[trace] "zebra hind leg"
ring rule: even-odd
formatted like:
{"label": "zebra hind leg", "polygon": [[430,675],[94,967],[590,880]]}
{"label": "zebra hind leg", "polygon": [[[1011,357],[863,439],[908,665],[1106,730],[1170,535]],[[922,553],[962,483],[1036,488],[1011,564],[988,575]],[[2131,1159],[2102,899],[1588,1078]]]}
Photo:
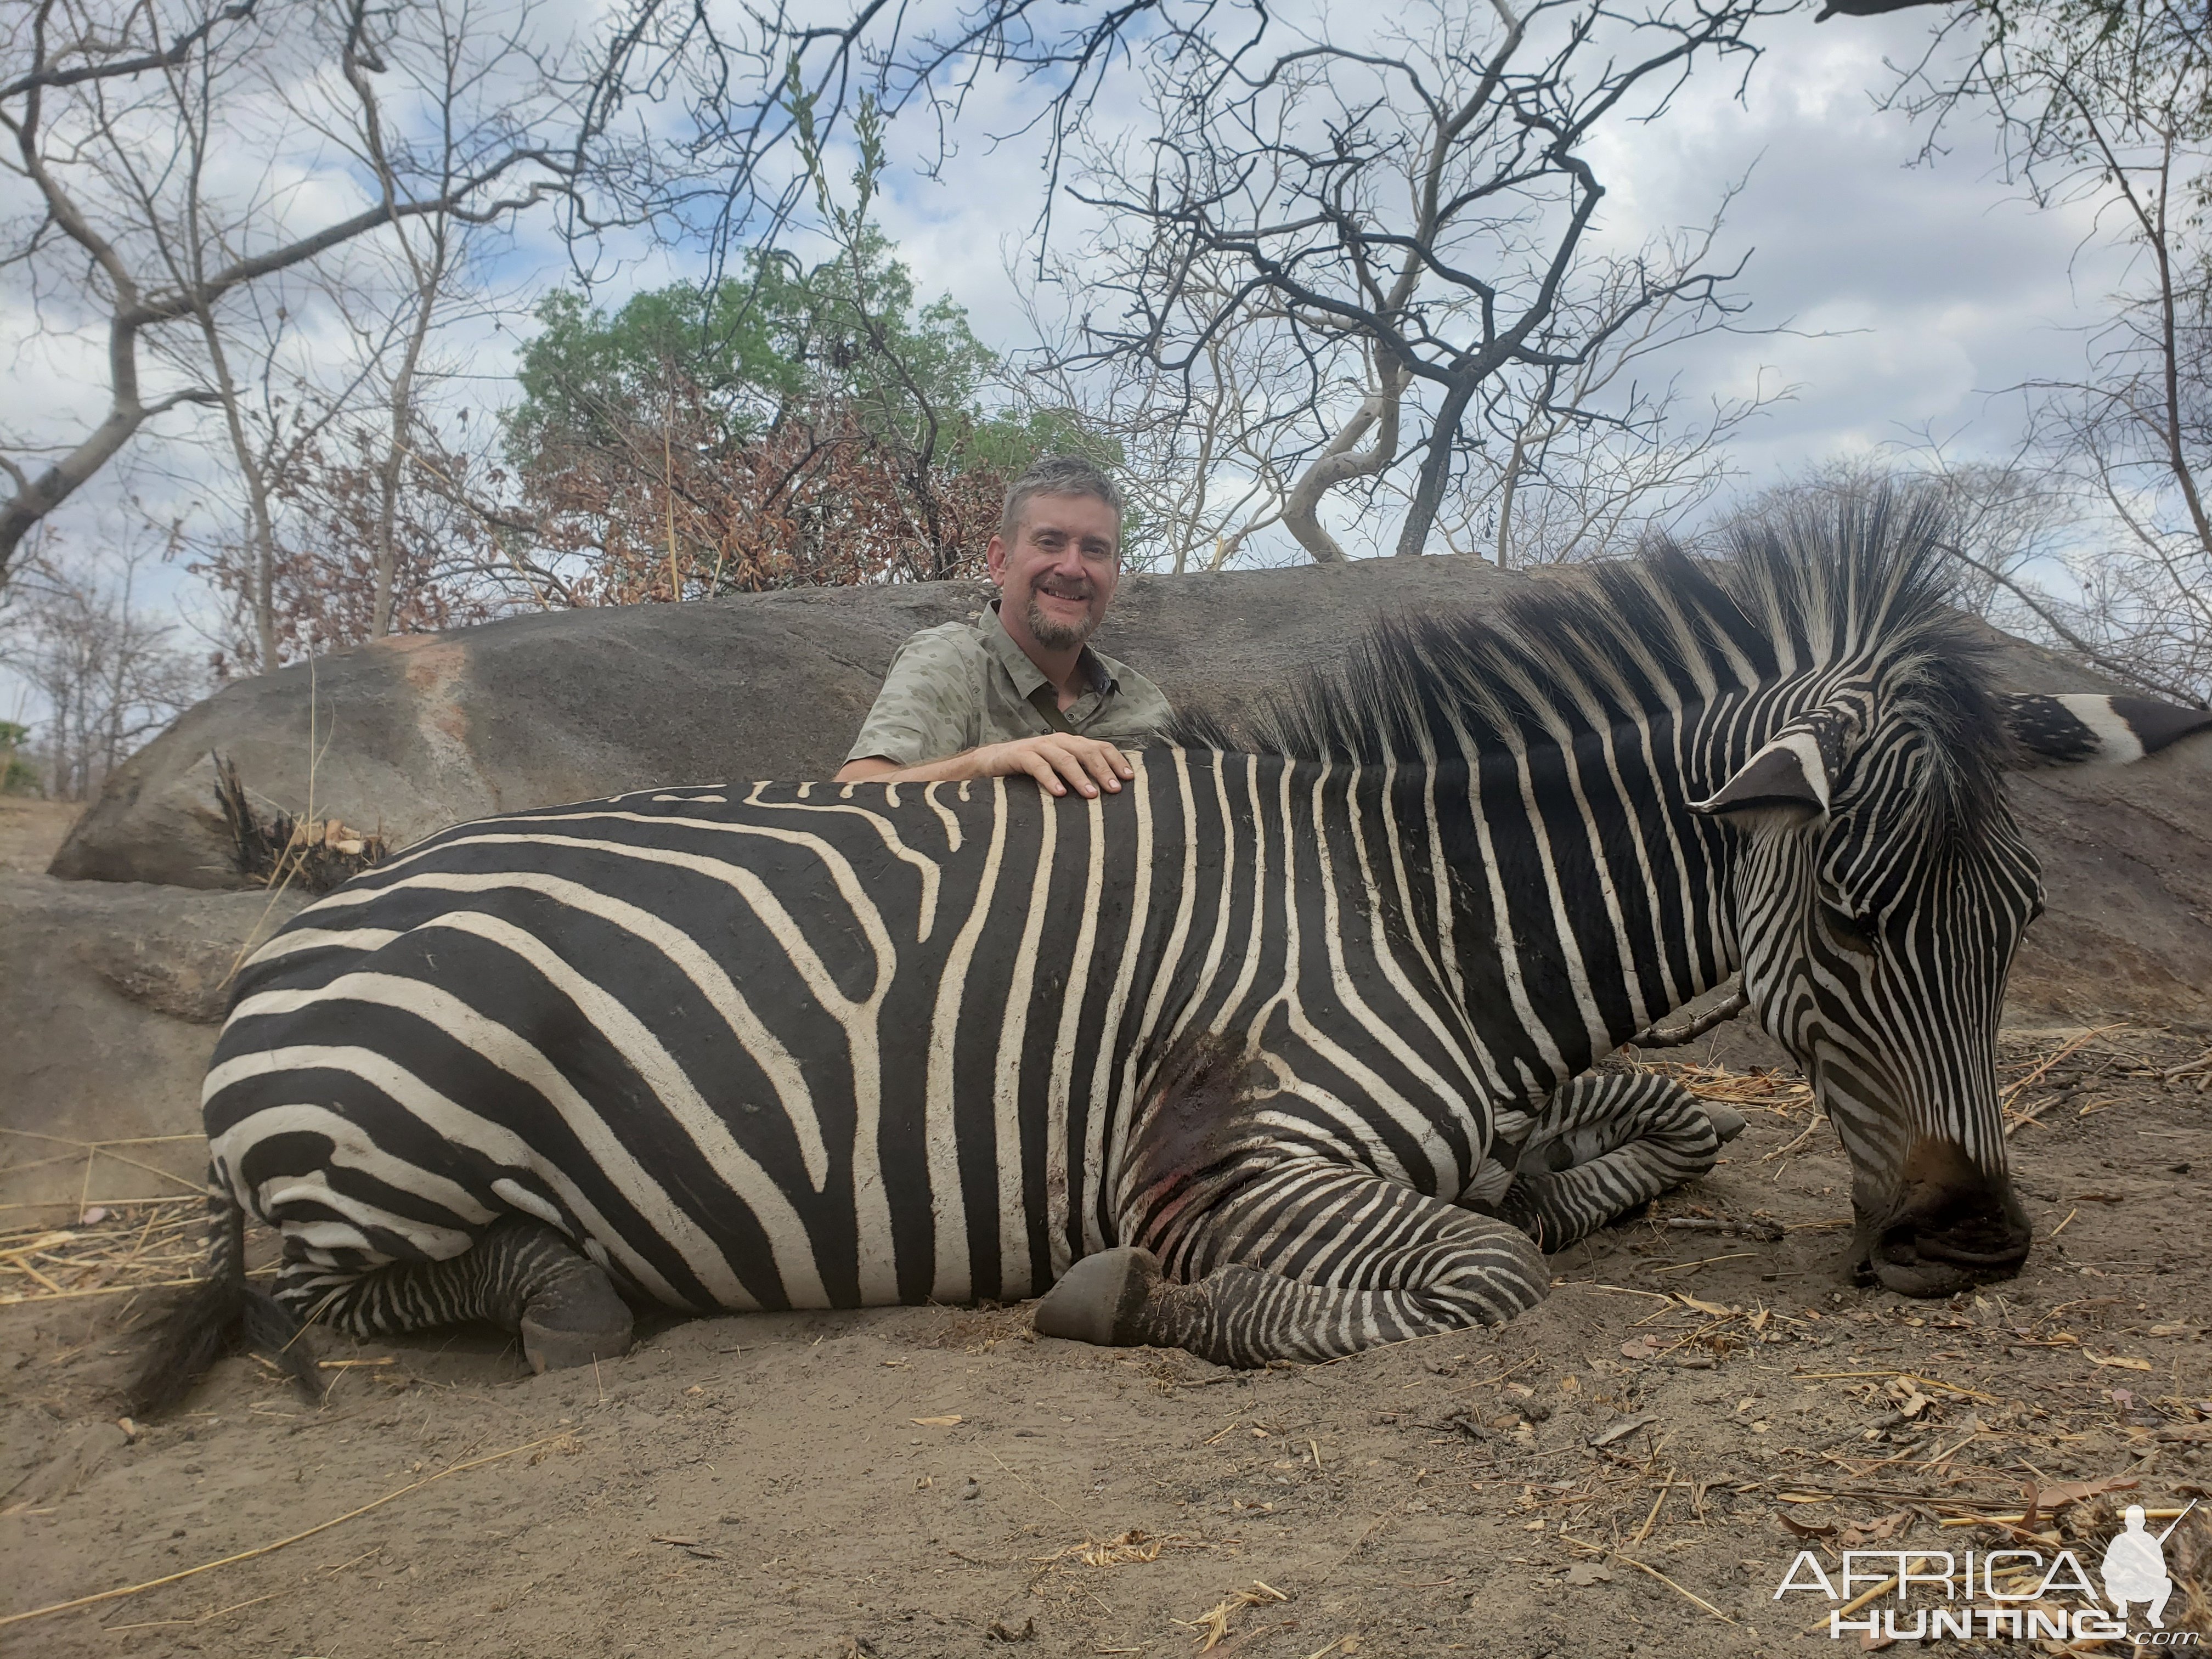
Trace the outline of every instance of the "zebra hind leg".
{"label": "zebra hind leg", "polygon": [[633,1316],[605,1273],[552,1229],[534,1222],[509,1218],[496,1224],[460,1255],[443,1261],[396,1261],[354,1277],[340,1277],[304,1261],[289,1265],[279,1284],[278,1297],[305,1316],[357,1335],[393,1334],[478,1320],[520,1335],[526,1356],[536,1373],[577,1366],[626,1354],[631,1344]]}
{"label": "zebra hind leg", "polygon": [[1550,1099],[1522,1146],[1516,1179],[1492,1210],[1553,1252],[1565,1248],[1656,1196],[1711,1170],[1722,1146],[1742,1131],[1746,1121],[1730,1108],[1701,1101],[1670,1079],[1644,1073],[1605,1072],[1572,1079]]}
{"label": "zebra hind leg", "polygon": [[1419,1336],[1507,1321],[1542,1299],[1549,1286],[1544,1259],[1521,1230],[1346,1166],[1304,1161],[1279,1166],[1209,1213],[1182,1237],[1159,1239],[1169,1261],[1146,1247],[1116,1247],[1077,1261],[1040,1303],[1034,1320],[1039,1334],[1113,1346],[1179,1346],[1213,1363],[1251,1367],[1278,1359],[1316,1362]]}

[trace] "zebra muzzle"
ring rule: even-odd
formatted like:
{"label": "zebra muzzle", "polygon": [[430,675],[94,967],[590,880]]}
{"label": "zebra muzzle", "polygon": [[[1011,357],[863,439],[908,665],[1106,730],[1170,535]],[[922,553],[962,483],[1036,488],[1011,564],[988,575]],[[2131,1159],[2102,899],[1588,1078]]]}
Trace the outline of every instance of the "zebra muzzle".
{"label": "zebra muzzle", "polygon": [[2028,1255],[2033,1232],[2007,1179],[1978,1170],[1953,1145],[1929,1140],[1917,1145],[1905,1161],[1895,1201],[1880,1221],[1870,1221],[1863,1210],[1855,1268],[1861,1280],[1872,1279],[1900,1294],[1923,1297],[1940,1297],[2017,1273]]}

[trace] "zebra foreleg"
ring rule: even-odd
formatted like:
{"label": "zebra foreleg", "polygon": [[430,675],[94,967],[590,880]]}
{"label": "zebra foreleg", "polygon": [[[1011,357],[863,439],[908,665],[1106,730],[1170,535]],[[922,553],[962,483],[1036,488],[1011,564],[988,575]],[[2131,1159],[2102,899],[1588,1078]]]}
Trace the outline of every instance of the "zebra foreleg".
{"label": "zebra foreleg", "polygon": [[1562,1249],[1628,1211],[1713,1167],[1721,1146],[1743,1129],[1746,1121],[1731,1109],[1703,1102],[1668,1079],[1644,1073],[1599,1073],[1575,1078],[1556,1092],[1538,1117],[1520,1151],[1516,1179],[1493,1207],[1493,1213],[1522,1229],[1547,1251]]}
{"label": "zebra foreleg", "polygon": [[1035,1318],[1039,1333],[1107,1345],[1179,1346],[1215,1363],[1249,1367],[1277,1359],[1315,1362],[1403,1340],[1481,1324],[1501,1324],[1542,1299],[1549,1285],[1545,1262],[1525,1233],[1510,1224],[1437,1200],[1364,1172],[1334,1167],[1290,1170],[1250,1188],[1200,1224],[1201,1237],[1161,1242],[1188,1283],[1170,1279],[1155,1252],[1138,1246],[1113,1249],[1079,1261],[1043,1299]]}
{"label": "zebra foreleg", "polygon": [[526,1356],[537,1373],[580,1365],[627,1353],[632,1336],[632,1314],[604,1271],[550,1227],[512,1218],[495,1224],[468,1251],[443,1261],[396,1261],[349,1277],[302,1259],[289,1263],[278,1279],[276,1298],[302,1317],[359,1335],[393,1334],[478,1320],[520,1335]]}

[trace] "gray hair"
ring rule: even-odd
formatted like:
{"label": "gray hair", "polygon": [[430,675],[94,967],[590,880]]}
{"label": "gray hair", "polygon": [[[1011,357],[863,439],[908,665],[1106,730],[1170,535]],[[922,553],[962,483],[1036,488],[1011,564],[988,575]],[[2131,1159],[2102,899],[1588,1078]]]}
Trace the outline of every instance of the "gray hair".
{"label": "gray hair", "polygon": [[999,534],[1011,544],[1017,537],[1025,508],[1031,499],[1039,495],[1079,495],[1097,498],[1112,509],[1118,520],[1124,512],[1124,501],[1119,488],[1103,470],[1090,460],[1078,456],[1061,455],[1040,458],[1013,481],[1005,497]]}

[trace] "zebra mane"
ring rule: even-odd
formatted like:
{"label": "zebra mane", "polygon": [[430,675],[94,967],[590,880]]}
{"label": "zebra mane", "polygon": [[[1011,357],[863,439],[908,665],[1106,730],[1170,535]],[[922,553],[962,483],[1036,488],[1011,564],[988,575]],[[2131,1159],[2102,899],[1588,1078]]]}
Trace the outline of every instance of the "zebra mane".
{"label": "zebra mane", "polygon": [[1576,732],[1630,721],[1783,679],[1826,673],[1875,684],[1880,718],[1919,729],[1931,757],[1922,806],[1946,823],[1976,822],[1992,805],[2010,744],[1987,663],[1989,643],[1953,605],[1947,517],[1932,498],[1883,490],[1737,527],[1725,560],[1696,561],[1670,540],[1654,543],[1635,556],[1578,567],[1481,613],[1384,621],[1355,642],[1341,667],[1311,672],[1232,727],[1201,709],[1179,717],[1162,737],[1182,745],[1367,763],[1423,763],[1473,745],[1522,750],[1569,743]]}

